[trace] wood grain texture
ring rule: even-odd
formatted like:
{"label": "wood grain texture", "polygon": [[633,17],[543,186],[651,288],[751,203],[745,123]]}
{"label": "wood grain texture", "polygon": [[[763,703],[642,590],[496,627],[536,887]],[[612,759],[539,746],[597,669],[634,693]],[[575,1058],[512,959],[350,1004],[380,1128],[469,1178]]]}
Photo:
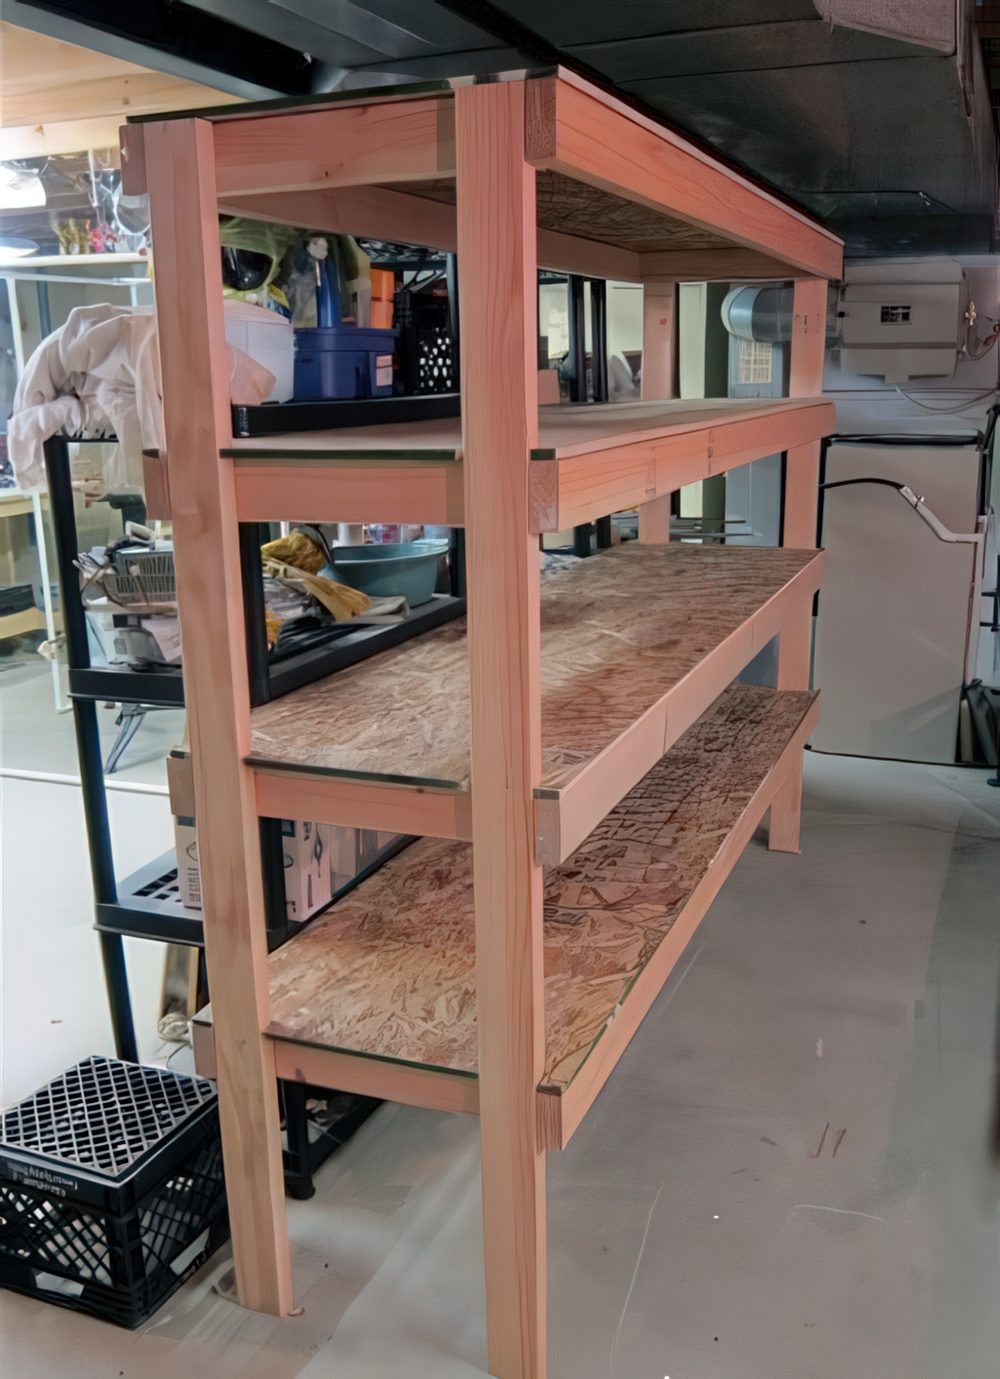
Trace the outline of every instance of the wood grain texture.
{"label": "wood grain texture", "polygon": [[290,192],[227,195],[220,201],[220,212],[332,233],[399,241],[454,252],[458,243],[454,207],[427,197],[376,186],[353,186],[326,189],[312,188]]}
{"label": "wood grain texture", "polygon": [[524,85],[503,83],[469,86],[456,92],[458,263],[467,535],[469,720],[471,771],[477,785],[472,797],[475,956],[488,1369],[499,1379],[546,1379],[546,1246],[545,1157],[537,1136],[536,1089],[544,1061],[543,878],[534,853],[533,791],[541,776],[540,574],[537,538],[530,533],[529,456],[538,443],[536,177],[524,158]]}
{"label": "wood grain texture", "polygon": [[[544,946],[546,1041],[542,1087],[558,1093],[567,1091],[638,978],[720,856],[733,829],[780,759],[815,703],[816,695],[734,684],[615,809],[566,863],[546,874]],[[473,1073],[477,1071],[475,952],[471,848],[458,842],[422,839],[270,957],[273,1034],[277,1037],[430,1067]]]}
{"label": "wood grain texture", "polygon": [[[655,502],[656,496],[787,447],[801,446],[833,429],[833,405],[816,399],[782,399],[765,402],[626,403],[584,407],[554,406],[540,410],[539,439],[528,474],[531,532],[556,531],[633,505]],[[461,447],[457,418],[452,426],[444,421],[359,429],[358,433],[309,433],[254,442],[253,450],[235,443],[238,512],[242,521],[392,521],[465,525]]]}
{"label": "wood grain texture", "polygon": [[[757,419],[789,418],[801,409],[829,405],[820,397],[801,396],[775,399],[676,399],[666,396],[631,402],[580,405],[564,404],[540,408],[530,450],[533,459],[563,459],[599,451],[628,442],[649,441],[742,424]],[[259,459],[420,461],[439,464],[463,458],[461,422],[457,417],[418,422],[295,433],[257,438],[236,437],[222,452],[244,463]]]}
{"label": "wood grain texture", "polygon": [[742,174],[731,166],[720,163],[707,146],[692,143],[686,135],[669,124],[641,112],[612,94],[605,88],[598,88],[570,68],[559,67],[557,75],[561,85],[575,88],[595,98],[607,107],[608,111],[656,135],[659,139],[682,149],[697,161],[713,168],[720,168],[743,193],[749,191],[763,202],[771,204],[793,220],[797,221],[835,247],[843,248],[841,239],[813,216]]}
{"label": "wood grain texture", "polygon": [[[729,242],[762,252],[801,272],[837,276],[842,268],[841,242],[814,222],[810,222],[675,135],[641,117],[634,119],[620,106],[585,84],[569,81],[559,76],[527,82],[529,108],[533,108],[527,156],[537,167],[555,173],[575,185],[565,198],[583,198],[576,188],[584,184],[603,194],[682,223],[682,228],[657,241],[644,235],[637,211],[633,220],[594,198],[591,212],[615,226],[615,240],[620,243],[629,223],[635,228],[626,242],[641,252],[679,247],[705,249]],[[566,208],[562,226],[580,232],[575,211]],[[560,197],[562,183],[555,183],[555,196]]]}
{"label": "wood grain texture", "polygon": [[[146,176],[144,134],[142,125],[120,125],[119,136],[122,188],[126,195],[141,196],[146,194],[148,189]],[[77,147],[93,147],[96,145],[80,145]]]}
{"label": "wood grain texture", "polygon": [[677,246],[663,251],[649,251],[639,254],[641,278],[645,283],[668,282],[703,282],[720,281],[729,282],[742,279],[773,279],[787,276],[788,267],[779,260],[753,250],[737,246],[717,247],[702,249]]}
{"label": "wood grain texture", "polygon": [[[817,398],[786,399],[645,400],[641,402],[581,406],[555,405],[539,408],[537,442],[532,448],[529,521],[534,534],[557,530],[632,505],[780,449],[801,447],[833,429],[833,404]],[[436,522],[448,525],[464,525],[461,421],[457,419],[234,439],[221,453],[234,460],[239,520]],[[169,504],[168,473],[150,451],[145,462],[164,504]]]}
{"label": "wood grain texture", "polygon": [[[479,1081],[477,1076],[373,1059],[364,1059],[329,1048],[313,1046],[274,1038],[272,1042],[276,1073],[279,1078],[343,1092],[377,1097],[402,1104],[449,1112],[477,1115],[479,1110]],[[196,1014],[191,1025],[192,1041],[196,1070],[200,1075],[216,1079],[218,1074],[213,1013],[210,1004]]]}
{"label": "wood grain texture", "polygon": [[346,522],[352,523],[383,522],[461,526],[465,525],[462,462],[451,460],[446,462],[368,459],[358,463],[311,458],[307,459],[242,460],[235,465],[235,478],[239,521],[246,522],[286,521],[315,523]]}
{"label": "wood grain texture", "polygon": [[[794,397],[814,396],[822,392],[828,289],[828,283],[821,279],[796,279],[794,286],[792,338],[790,348],[789,394]],[[787,449],[783,534],[785,545],[812,544],[816,541],[820,447],[818,440]]]}
{"label": "wood grain texture", "polygon": [[275,819],[306,818],[318,822],[366,828],[386,829],[400,834],[472,840],[471,801],[469,792],[453,789],[416,789],[409,791],[378,782],[364,782],[354,779],[259,769],[256,776],[257,807],[261,816]]}
{"label": "wood grain texture", "polygon": [[[796,279],[793,294],[793,319],[790,352],[789,393],[794,396],[813,395],[822,390],[825,350],[828,285],[824,279]],[[786,450],[782,541],[786,545],[792,545],[809,533],[808,540],[816,541],[821,447],[816,440]],[[810,685],[813,621],[811,604],[783,627],[779,643],[777,684],[781,689],[805,689]],[[801,759],[772,803],[769,818],[769,848],[773,851],[797,853],[799,848],[803,776]]]}
{"label": "wood grain texture", "polygon": [[[677,282],[670,281],[663,283],[645,283],[643,291],[643,326],[641,392],[645,400],[674,397],[677,391]],[[670,541],[671,489],[664,492],[661,485],[655,497],[649,493],[638,509],[638,540],[644,544],[664,544]],[[676,488],[686,481],[680,475]],[[657,488],[655,473],[652,488]]]}
{"label": "wood grain texture", "polygon": [[775,413],[728,420],[723,416],[720,423],[613,445],[596,451],[549,461],[535,460],[531,472],[533,531],[556,531],[632,505],[652,506],[676,489],[789,447],[801,447],[833,429],[834,404],[816,401],[815,405],[781,409]]}
{"label": "wood grain texture", "polygon": [[[319,188],[274,194],[225,196],[220,211],[342,234],[403,241],[454,252],[457,244],[457,225],[453,184],[448,184],[447,199],[424,194],[424,184],[417,183],[407,187],[369,186],[324,190]],[[562,233],[542,227],[538,231],[539,266],[555,270],[609,278],[618,281],[637,281],[640,276],[640,260],[636,251],[586,237]]]}
{"label": "wood grain texture", "polygon": [[[0,20],[0,88],[3,92],[2,126],[37,126],[147,113],[186,109],[210,98],[219,104],[240,101],[239,97],[104,53]],[[104,145],[76,144],[63,150],[67,153]]]}
{"label": "wood grain texture", "polygon": [[148,519],[169,521],[171,517],[171,506],[167,466],[165,457],[158,455],[143,455],[143,489]]}
{"label": "wood grain texture", "polygon": [[803,764],[801,756],[794,769],[790,770],[780,790],[776,792],[769,811],[768,834],[768,847],[770,851],[798,854],[800,850],[800,835],[803,780]]}
{"label": "wood grain texture", "polygon": [[[621,193],[611,184],[591,185],[574,171],[545,169],[539,162],[536,184],[539,261],[544,267],[630,280],[645,276],[696,280],[706,270],[715,278],[724,266],[729,276],[788,277],[794,268],[775,250],[773,254],[735,244],[726,233],[688,222],[682,215],[674,214],[667,198],[652,204]],[[455,181],[451,178],[387,183],[381,190],[449,208],[455,203]],[[744,192],[744,198],[768,206],[758,188]],[[707,177],[730,176],[714,163]],[[831,262],[841,242],[829,239]],[[429,217],[422,211],[414,217],[419,228]],[[780,213],[791,215],[790,225],[797,225],[794,215],[782,208]],[[803,221],[811,232],[819,229]]]}
{"label": "wood grain texture", "polygon": [[219,201],[235,195],[370,185],[403,177],[411,180],[455,175],[454,105],[450,96],[428,96],[420,98],[351,106],[333,106],[314,112],[288,112],[217,123],[212,126],[215,146],[217,194]]}
{"label": "wood grain texture", "polygon": [[593,1044],[589,1054],[567,1087],[550,1086],[539,1092],[539,1130],[550,1149],[565,1148],[641,1024],[657,996],[774,798],[782,792],[790,776],[801,771],[802,749],[818,717],[818,704],[814,695],[797,726],[793,728],[770,772],[760,782],[729,829],[700,879],[696,881],[666,933],[630,985],[625,1001],[618,1005]]}
{"label": "wood grain texture", "polygon": [[[748,624],[757,612],[813,562],[815,553],[772,549],[677,545],[667,548],[627,544],[604,552],[544,580],[541,602],[541,689],[542,787],[562,786],[673,687],[680,685],[713,650],[746,627],[746,659],[755,654]],[[465,621],[459,620],[252,711],[251,751],[255,760],[368,776],[391,776],[418,784],[469,787],[469,691]]]}
{"label": "wood grain texture", "polygon": [[156,299],[179,609],[185,648],[185,691],[198,821],[206,960],[220,1028],[218,1041],[219,1105],[239,1299],[248,1307],[280,1315],[293,1308],[276,1084],[272,1049],[261,1033],[269,1018],[266,933],[253,772],[243,764],[249,745],[249,693],[235,497],[231,468],[217,458],[231,435],[211,126],[194,119],[149,124],[144,131],[153,236],[156,246]]}

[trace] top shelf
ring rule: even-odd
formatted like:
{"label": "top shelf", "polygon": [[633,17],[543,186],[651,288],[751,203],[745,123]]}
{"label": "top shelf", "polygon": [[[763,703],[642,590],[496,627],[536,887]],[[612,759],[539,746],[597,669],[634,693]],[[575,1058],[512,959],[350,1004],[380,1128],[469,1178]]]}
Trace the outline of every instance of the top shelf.
{"label": "top shelf", "polygon": [[[839,276],[843,243],[808,215],[674,131],[562,68],[489,77],[523,85],[525,160],[537,173],[538,262],[544,267],[626,280],[657,278],[704,280],[742,277]],[[456,249],[456,107],[471,79],[344,94],[324,101],[269,103],[248,109],[190,112],[212,121],[218,200],[226,211],[331,231]],[[144,192],[142,123],[125,126],[123,167],[127,193]]]}
{"label": "top shelf", "polygon": [[[540,407],[538,445],[531,449],[532,530],[536,533],[560,530],[642,502],[758,458],[816,441],[835,427],[834,405],[820,397],[804,398],[671,400]],[[235,439],[221,454],[236,460],[237,511],[241,521],[390,521],[464,525],[461,422],[457,417],[419,422]]]}

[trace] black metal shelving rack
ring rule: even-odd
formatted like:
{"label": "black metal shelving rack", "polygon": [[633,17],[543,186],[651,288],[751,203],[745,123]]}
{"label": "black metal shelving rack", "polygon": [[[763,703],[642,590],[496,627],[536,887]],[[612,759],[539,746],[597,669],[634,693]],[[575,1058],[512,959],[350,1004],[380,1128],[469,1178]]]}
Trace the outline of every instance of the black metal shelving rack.
{"label": "black metal shelving rack", "polygon": [[[146,674],[92,666],[76,565],[78,547],[67,439],[56,436],[45,443],[45,455],[50,497],[50,512],[56,556],[68,663],[68,680],[77,741],[82,794],[95,904],[95,924],[99,937],[116,1051],[120,1058],[138,1062],[138,1056],[122,939],[124,933],[182,943],[202,943],[201,922],[188,916],[178,902],[175,907],[180,913],[164,912],[165,906],[157,900],[133,906],[120,902],[113,858],[97,712],[99,702],[182,706],[183,686],[179,674]],[[127,880],[120,887],[127,894]]]}
{"label": "black metal shelving rack", "polygon": [[[139,1061],[124,953],[123,936],[204,948],[203,920],[180,903],[174,854],[169,851],[128,876],[117,878],[112,847],[97,710],[105,702],[153,707],[184,707],[183,679],[178,670],[145,671],[91,665],[84,603],[79,596],[78,545],[68,445],[89,443],[56,436],[45,443],[45,458],[67,654],[69,690],[76,733],[82,794],[95,906],[95,928],[99,937],[115,1047],[120,1059]],[[249,524],[240,531],[247,612],[247,646],[253,704],[260,704],[465,612],[462,541],[453,566],[452,593],[406,625],[359,630],[333,644],[293,656],[271,669],[260,633],[263,623],[259,555],[261,529]],[[379,1104],[373,1098],[345,1098],[346,1108],[314,1138],[310,1136],[306,1104],[313,1088],[279,1082],[286,1123],[286,1188],[293,1197],[311,1196],[313,1171]],[[285,918],[280,820],[261,819],[261,851],[269,948],[276,948],[292,935]],[[356,886],[412,840],[405,837],[369,856],[352,881],[335,894],[335,899]]]}
{"label": "black metal shelving rack", "polygon": [[[584,404],[591,398],[596,403],[608,402],[610,394],[608,361],[607,284],[604,279],[588,278],[574,274],[568,276],[568,317],[572,371],[570,377],[570,401]],[[572,553],[578,557],[589,557],[593,550],[592,539],[598,550],[612,545],[612,520],[610,515],[574,527]],[[586,342],[586,311],[585,286],[588,282],[590,287],[591,353],[591,366],[588,376]]]}

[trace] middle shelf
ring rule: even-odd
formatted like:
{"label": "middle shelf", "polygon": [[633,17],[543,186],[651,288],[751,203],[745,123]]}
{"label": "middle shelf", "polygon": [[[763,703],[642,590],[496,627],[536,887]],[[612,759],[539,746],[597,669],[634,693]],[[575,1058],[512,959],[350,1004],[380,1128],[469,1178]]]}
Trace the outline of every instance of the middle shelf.
{"label": "middle shelf", "polygon": [[[612,807],[640,780],[790,617],[802,622],[822,578],[822,553],[779,548],[684,545],[644,546],[631,543],[602,552],[542,579],[541,646],[543,776],[535,802],[538,861],[549,866],[564,861]],[[298,818],[427,836],[464,839],[471,837],[468,661],[464,618],[252,711],[250,763],[255,767],[258,811],[264,817]]]}
{"label": "middle shelf", "polygon": [[[817,718],[816,694],[731,684],[563,865],[546,873],[544,928],[545,1061],[537,1095],[540,1135],[548,1148],[564,1147],[614,1068],[696,928],[778,791],[801,770],[802,748]],[[478,1104],[475,954],[472,848],[462,842],[422,839],[405,850],[270,957],[270,1024],[278,1075],[423,1106],[475,1113]],[[212,1073],[211,1014],[206,1010],[195,1021],[199,1071]]]}
{"label": "middle shelf", "polygon": [[[633,401],[595,405],[552,405],[539,408],[539,445],[530,453],[531,527],[534,533],[556,532],[643,502],[756,459],[818,440],[834,428],[834,405],[821,397],[804,398]],[[235,439],[221,454],[234,460],[238,517],[241,521],[388,522],[464,525],[461,423],[457,417],[415,422]]]}

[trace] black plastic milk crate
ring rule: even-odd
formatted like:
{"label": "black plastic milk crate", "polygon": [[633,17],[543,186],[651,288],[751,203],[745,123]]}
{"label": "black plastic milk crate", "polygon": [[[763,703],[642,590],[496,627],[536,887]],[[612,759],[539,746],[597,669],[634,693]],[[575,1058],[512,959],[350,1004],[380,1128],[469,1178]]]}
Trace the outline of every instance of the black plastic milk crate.
{"label": "black plastic milk crate", "polygon": [[0,1122],[0,1285],[129,1327],[140,1325],[229,1236],[216,1093],[209,1080],[95,1055],[82,1062],[4,1113]]}

